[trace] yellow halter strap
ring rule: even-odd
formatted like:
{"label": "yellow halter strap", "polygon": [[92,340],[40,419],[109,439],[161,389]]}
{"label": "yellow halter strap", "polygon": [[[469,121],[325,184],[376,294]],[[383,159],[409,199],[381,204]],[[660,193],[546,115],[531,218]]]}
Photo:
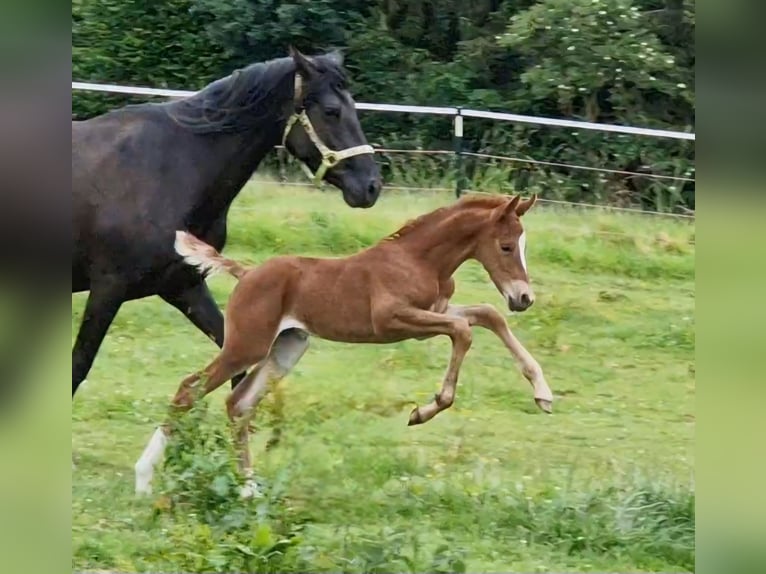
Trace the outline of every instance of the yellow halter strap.
{"label": "yellow halter strap", "polygon": [[[305,163],[301,162],[302,169],[317,187],[321,182],[327,170],[335,166],[342,161],[350,157],[365,154],[374,154],[374,148],[369,145],[361,145],[339,150],[331,150],[321,141],[313,126],[304,108],[298,113],[293,113],[287,121],[283,135],[282,142],[283,147],[290,132],[296,123],[300,123],[308,136],[322,156],[322,161],[316,173],[312,174],[310,169]],[[295,86],[295,103],[301,102],[301,77],[296,73]]]}

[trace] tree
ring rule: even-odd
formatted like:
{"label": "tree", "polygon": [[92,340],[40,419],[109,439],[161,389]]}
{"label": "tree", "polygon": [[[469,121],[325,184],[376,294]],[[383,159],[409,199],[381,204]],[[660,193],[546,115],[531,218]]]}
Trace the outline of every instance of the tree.
{"label": "tree", "polygon": [[[676,61],[676,57],[663,42],[637,6],[629,0],[543,0],[511,18],[506,32],[499,37],[498,43],[517,52],[523,58],[522,92],[535,113],[578,118],[589,121],[688,129],[693,121],[693,93],[688,81],[688,71]],[[669,167],[679,175],[687,174],[689,147],[677,142],[640,140],[593,133],[537,130],[532,139],[534,147],[550,150],[544,159],[560,162],[620,169],[635,169],[643,165],[645,170],[667,172]],[[646,186],[627,185],[623,177],[615,180],[602,174],[565,175],[556,169],[546,171],[554,175],[557,186],[567,195],[603,200],[615,193],[638,190],[645,200],[648,194],[655,205],[680,201],[680,186],[656,183]]]}
{"label": "tree", "polygon": [[[73,78],[83,81],[109,82],[144,85],[162,88],[197,89],[225,73],[220,48],[210,41],[206,31],[210,19],[192,12],[194,0],[80,0],[73,8],[72,51]],[[128,102],[130,98],[78,93],[73,100],[73,114],[78,117],[87,117]]]}
{"label": "tree", "polygon": [[646,26],[642,15],[630,0],[546,0],[513,17],[507,31],[499,40],[500,45],[515,49],[525,58],[525,69],[521,77],[528,96],[539,101],[557,102],[558,112],[568,117],[578,117],[594,122],[602,120],[641,124],[656,123],[654,117],[646,113],[644,102],[657,94],[693,105],[692,91],[681,76],[674,56],[668,52],[656,34]]}
{"label": "tree", "polygon": [[[194,89],[249,63],[284,56],[290,43],[308,53],[342,48],[352,91],[358,101],[457,106],[684,130],[694,125],[694,0],[295,0],[74,0],[73,5],[73,79]],[[693,173],[694,143],[472,120],[465,122],[464,145],[469,151],[599,167],[687,176]],[[473,184],[513,190],[531,185],[549,196],[579,201],[640,202],[655,209],[693,203],[693,184],[682,190],[672,182],[610,175],[535,164],[481,162],[466,162]],[[451,148],[451,122],[445,117],[400,114],[361,113],[360,118],[369,140],[392,148]],[[434,179],[453,177],[448,156],[429,161],[420,156],[381,156],[388,177],[399,177],[395,173]],[[75,117],[87,117],[134,100],[128,97],[77,92],[72,96]]]}

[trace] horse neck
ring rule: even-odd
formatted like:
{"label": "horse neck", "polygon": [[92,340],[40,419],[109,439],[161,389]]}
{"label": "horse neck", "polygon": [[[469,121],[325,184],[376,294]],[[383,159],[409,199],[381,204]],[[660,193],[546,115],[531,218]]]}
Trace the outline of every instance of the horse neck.
{"label": "horse neck", "polygon": [[223,188],[233,184],[238,192],[241,187],[252,175],[268,152],[272,150],[280,141],[281,131],[285,124],[285,119],[276,117],[268,122],[272,125],[265,125],[239,133],[219,135],[220,140],[217,144],[222,162],[218,177]]}
{"label": "horse neck", "polygon": [[469,208],[465,208],[453,211],[449,209],[440,220],[432,222],[425,222],[400,238],[418,258],[426,262],[428,266],[436,272],[440,279],[446,279],[452,276],[463,263],[474,256],[478,234],[486,222],[487,213],[482,210]]}
{"label": "horse neck", "polygon": [[211,166],[204,175],[201,190],[203,196],[197,200],[196,213],[205,213],[214,217],[229,206],[250,178],[268,152],[280,143],[284,128],[293,107],[293,90],[287,87],[293,85],[295,74],[294,66],[288,65],[279,70],[283,75],[278,82],[279,87],[274,89],[273,96],[270,100],[270,110],[257,112],[264,118],[258,124],[239,131],[201,134],[195,136],[203,147],[202,153],[208,156],[201,161]]}
{"label": "horse neck", "polygon": [[217,166],[208,174],[208,182],[202,190],[205,195],[198,204],[204,205],[204,212],[216,212],[228,207],[251,177],[265,156],[279,143],[286,119],[275,112],[274,118],[253,129],[232,133],[222,133],[196,136],[209,139],[209,154],[218,160]]}

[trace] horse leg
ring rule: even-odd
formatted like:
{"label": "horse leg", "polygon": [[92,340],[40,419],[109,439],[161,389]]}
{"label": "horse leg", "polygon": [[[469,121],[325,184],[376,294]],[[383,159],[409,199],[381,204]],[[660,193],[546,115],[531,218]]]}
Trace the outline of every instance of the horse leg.
{"label": "horse leg", "polygon": [[465,318],[472,325],[476,325],[489,330],[499,337],[520,365],[522,373],[532,386],[536,403],[545,412],[550,413],[552,409],[553,396],[539,364],[514,335],[509,328],[506,321],[494,306],[486,304],[465,306],[450,305],[445,312],[449,315]]}
{"label": "horse leg", "polygon": [[124,290],[122,285],[108,285],[94,284],[89,293],[78,333],[72,353],[72,396],[73,398],[79,386],[88,374],[105,336],[123,301]]}
{"label": "horse leg", "polygon": [[[194,325],[216,343],[219,348],[223,348],[224,338],[224,317],[203,280],[173,291],[159,293],[162,299],[180,311]],[[242,372],[233,377],[231,381],[231,388],[235,388],[246,374]]]}
{"label": "horse leg", "polygon": [[272,345],[267,357],[251,371],[243,382],[235,388],[226,400],[227,414],[234,425],[237,445],[240,451],[240,469],[247,481],[241,492],[241,497],[252,497],[258,489],[252,479],[253,472],[249,446],[249,434],[251,421],[261,400],[272,387],[276,386],[294,367],[303,356],[309,345],[309,337],[306,332],[298,329],[288,329],[279,334]]}
{"label": "horse leg", "polygon": [[452,342],[452,349],[449,364],[443,380],[440,392],[435,395],[433,401],[427,405],[414,408],[410,414],[408,426],[425,423],[440,412],[450,407],[454,401],[459,372],[462,362],[472,343],[472,335],[470,326],[464,318],[413,308],[396,312],[381,328],[399,333],[409,331],[411,338],[422,336],[448,335]]}
{"label": "horse leg", "polygon": [[[260,355],[249,358],[233,356],[224,349],[204,370],[187,376],[181,383],[171,403],[168,419],[180,415],[189,410],[197,399],[203,397],[222,385],[227,380],[235,374],[246,370],[248,366],[258,362],[260,358],[266,354],[267,350]],[[154,467],[162,460],[170,431],[170,420],[158,427],[134,467],[135,473],[135,493],[140,494],[150,494]],[[200,389],[200,382],[204,383]]]}

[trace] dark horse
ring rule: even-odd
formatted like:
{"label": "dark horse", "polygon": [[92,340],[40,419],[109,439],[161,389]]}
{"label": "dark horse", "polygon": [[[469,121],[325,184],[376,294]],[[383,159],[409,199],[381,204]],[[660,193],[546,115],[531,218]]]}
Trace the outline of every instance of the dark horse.
{"label": "dark horse", "polygon": [[[73,351],[72,364],[72,396],[86,377],[109,327],[123,302],[156,294],[176,308],[221,348],[224,334],[223,316],[207,288],[203,275],[183,261],[174,250],[175,232],[182,228],[219,250],[225,245],[227,210],[266,154],[280,142],[320,178],[340,189],[348,206],[367,209],[376,203],[382,184],[379,170],[359,123],[352,98],[347,90],[341,55],[336,52],[308,57],[291,48],[289,57],[254,64],[216,81],[188,98],[162,103],[130,105],[88,120],[72,122],[73,255],[72,260],[72,292],[90,291]],[[232,387],[241,379],[241,374],[232,379]]]}

